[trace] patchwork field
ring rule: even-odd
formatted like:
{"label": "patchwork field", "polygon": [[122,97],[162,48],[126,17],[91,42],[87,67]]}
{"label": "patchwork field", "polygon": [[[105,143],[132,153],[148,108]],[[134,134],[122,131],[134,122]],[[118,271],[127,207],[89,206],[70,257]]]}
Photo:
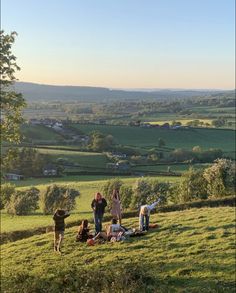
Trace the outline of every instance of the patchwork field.
{"label": "patchwork field", "polygon": [[[32,237],[3,245],[1,248],[2,292],[10,293],[17,292],[20,287],[22,292],[101,292],[183,292],[235,292],[235,209],[228,207],[193,209],[180,212],[163,213],[151,215],[151,222],[159,224],[157,228],[151,230],[147,235],[137,238],[131,238],[121,243],[106,243],[91,247],[75,242],[76,226],[66,230],[62,257],[53,252],[53,234],[49,233]],[[128,227],[138,227],[138,218],[124,219],[124,225]]]}
{"label": "patchwork field", "polygon": [[[180,123],[185,126],[190,122],[194,120],[199,120],[201,122],[211,124],[212,120],[213,119],[178,119],[174,121],[182,122]],[[161,125],[165,123],[167,123],[171,124],[173,120],[167,120],[163,119],[165,120],[151,121],[149,121],[147,122],[153,125],[159,124]]]}
{"label": "patchwork field", "polygon": [[215,148],[220,148],[224,151],[235,151],[235,133],[233,130],[215,129],[183,129],[179,130],[153,129],[146,129],[139,127],[120,126],[100,125],[88,125],[78,124],[73,126],[85,133],[89,133],[95,130],[99,131],[105,134],[111,134],[115,138],[116,142],[123,145],[127,145],[137,147],[156,147],[158,143],[158,139],[161,138],[165,140],[167,146],[173,148],[182,148],[189,149],[195,146],[199,146],[204,149]]}

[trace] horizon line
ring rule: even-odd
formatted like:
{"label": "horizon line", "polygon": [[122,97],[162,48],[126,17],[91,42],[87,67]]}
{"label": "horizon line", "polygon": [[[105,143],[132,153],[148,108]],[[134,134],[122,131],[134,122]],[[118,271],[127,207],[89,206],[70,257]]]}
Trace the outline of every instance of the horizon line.
{"label": "horizon line", "polygon": [[185,87],[187,88],[181,87],[178,88],[174,87],[149,87],[145,88],[145,87],[138,88],[128,87],[130,88],[124,87],[112,87],[106,86],[88,85],[60,84],[52,84],[36,82],[28,81],[16,80],[15,82],[35,84],[36,85],[48,86],[67,87],[81,87],[100,88],[105,88],[110,90],[114,90],[133,91],[158,91],[162,90],[179,91],[187,90],[194,91],[235,91],[236,89],[236,88],[230,88],[232,89],[226,88],[228,89],[222,88],[191,88]]}

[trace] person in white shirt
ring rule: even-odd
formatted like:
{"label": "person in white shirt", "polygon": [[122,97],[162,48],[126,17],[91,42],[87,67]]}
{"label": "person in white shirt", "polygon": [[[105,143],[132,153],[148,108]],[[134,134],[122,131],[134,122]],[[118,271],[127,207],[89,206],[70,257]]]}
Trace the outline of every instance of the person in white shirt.
{"label": "person in white shirt", "polygon": [[148,231],[149,229],[149,223],[150,213],[157,205],[161,200],[161,198],[160,197],[157,201],[150,205],[143,205],[140,207],[139,220],[139,225],[140,231]]}

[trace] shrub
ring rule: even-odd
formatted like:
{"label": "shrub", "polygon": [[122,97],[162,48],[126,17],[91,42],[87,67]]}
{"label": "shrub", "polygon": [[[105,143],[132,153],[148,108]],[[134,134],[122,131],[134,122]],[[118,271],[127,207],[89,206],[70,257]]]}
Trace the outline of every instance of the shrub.
{"label": "shrub", "polygon": [[120,196],[123,210],[124,209],[128,209],[130,206],[132,199],[133,195],[133,191],[131,186],[128,186],[122,185],[120,189]]}
{"label": "shrub", "polygon": [[200,170],[195,170],[191,167],[188,171],[183,173],[181,182],[179,183],[176,192],[177,190],[177,196],[180,202],[185,202],[194,200],[199,199],[206,199],[207,197],[207,183],[204,177],[203,176],[203,172]]}
{"label": "shrub", "polygon": [[205,179],[207,182],[208,194],[211,196],[217,197],[221,197],[228,194],[232,192],[232,190],[230,190],[235,188],[235,167],[234,163],[230,160],[224,159],[217,159],[212,166],[204,170],[204,174],[203,175]]}
{"label": "shrub", "polygon": [[141,205],[146,204],[150,204],[156,201],[159,195],[164,195],[165,198],[167,194],[170,186],[168,183],[160,183],[156,180],[155,179],[153,180],[149,178],[142,178],[137,180],[133,188],[133,198],[131,203],[131,207],[133,208],[137,208]]}
{"label": "shrub", "polygon": [[1,185],[1,189],[0,204],[0,209],[3,209],[8,201],[10,200],[11,195],[15,193],[15,186],[9,183],[4,183],[6,184]]}
{"label": "shrub", "polygon": [[23,191],[17,191],[13,193],[10,197],[9,201],[6,204],[6,209],[9,214],[16,215],[26,215],[33,211],[35,211],[38,207],[39,194],[39,190],[38,189],[33,187],[31,189]]}
{"label": "shrub", "polygon": [[53,185],[49,185],[46,189],[46,191],[41,194],[40,199],[40,204],[44,214],[50,214],[52,213],[58,208],[64,209],[71,210],[74,208],[76,203],[75,198],[80,195],[79,191],[74,189],[69,188],[66,186],[61,186],[54,184]]}
{"label": "shrub", "polygon": [[123,185],[123,181],[117,178],[116,178],[108,180],[104,185],[103,184],[102,191],[103,195],[107,202],[108,208],[111,209],[111,196],[114,189],[116,189],[120,190],[121,186]]}

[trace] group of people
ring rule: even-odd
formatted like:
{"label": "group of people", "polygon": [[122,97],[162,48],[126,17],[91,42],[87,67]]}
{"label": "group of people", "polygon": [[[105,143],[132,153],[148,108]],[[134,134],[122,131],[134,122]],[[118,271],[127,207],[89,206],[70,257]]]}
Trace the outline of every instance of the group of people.
{"label": "group of people", "polygon": [[[95,228],[95,235],[91,234],[89,227],[88,220],[84,219],[79,227],[78,232],[76,237],[76,241],[85,242],[92,246],[98,239],[102,239],[108,241],[118,241],[124,239],[125,235],[130,235],[133,233],[123,226],[122,225],[122,210],[121,201],[118,189],[114,189],[111,196],[111,211],[112,219],[111,224],[107,227],[106,231],[102,231],[102,223],[105,210],[107,206],[107,202],[105,198],[99,192],[95,194],[95,196],[91,204],[91,207],[93,211]],[[62,241],[64,237],[65,223],[64,219],[70,215],[69,212],[61,209],[57,209],[54,215],[53,219],[55,223],[54,244],[54,251],[61,253],[61,247]],[[157,201],[150,205],[143,205],[140,207],[139,218],[139,234],[149,230],[149,223],[150,213],[157,205],[161,201],[161,196]]]}

